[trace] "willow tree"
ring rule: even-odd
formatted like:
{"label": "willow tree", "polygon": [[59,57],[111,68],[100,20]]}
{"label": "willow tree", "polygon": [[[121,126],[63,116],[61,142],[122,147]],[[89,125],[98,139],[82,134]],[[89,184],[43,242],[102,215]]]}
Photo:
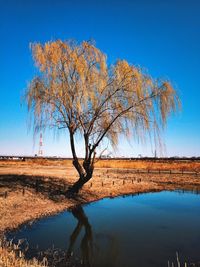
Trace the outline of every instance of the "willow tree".
{"label": "willow tree", "polygon": [[[57,40],[43,44],[37,43],[32,44],[31,47],[34,60],[39,70],[38,74],[30,83],[27,89],[26,97],[29,110],[34,116],[34,127],[36,131],[49,126],[58,129],[66,128],[70,138],[70,143],[73,159],[73,164],[79,174],[79,178],[75,184],[71,187],[71,192],[78,192],[83,185],[92,178],[95,163],[96,151],[100,144],[106,139],[115,147],[121,135],[128,135],[135,136],[139,139],[145,136],[150,132],[158,133],[159,129],[163,127],[166,123],[166,119],[171,112],[176,111],[179,100],[175,91],[169,81],[158,79],[154,79],[140,68],[131,64],[124,60],[117,60],[115,64],[109,66],[107,63],[106,55],[91,43],[85,41],[79,44],[73,42]],[[76,135],[83,138],[85,151],[84,160],[80,161],[77,156],[75,142]]]}

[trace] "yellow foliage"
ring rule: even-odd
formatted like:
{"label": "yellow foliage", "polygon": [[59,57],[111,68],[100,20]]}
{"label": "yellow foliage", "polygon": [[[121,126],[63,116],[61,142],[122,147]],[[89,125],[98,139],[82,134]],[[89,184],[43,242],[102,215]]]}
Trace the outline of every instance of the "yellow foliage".
{"label": "yellow foliage", "polygon": [[97,48],[92,43],[84,41],[79,44],[72,42],[58,40],[44,44],[36,43],[31,45],[34,60],[41,73],[40,77],[34,78],[30,84],[27,91],[27,99],[29,107],[34,113],[34,123],[36,131],[41,127],[51,126],[53,125],[59,128],[68,128],[83,135],[87,134],[90,144],[96,147],[106,136],[112,144],[116,146],[120,133],[131,137],[131,132],[136,135],[138,139],[143,138],[147,132],[154,131],[158,132],[159,128],[165,124],[168,116],[171,112],[175,111],[179,104],[179,100],[173,87],[168,81],[154,80],[140,68],[129,63],[125,60],[119,60],[112,66],[107,65],[107,60],[106,55]]}

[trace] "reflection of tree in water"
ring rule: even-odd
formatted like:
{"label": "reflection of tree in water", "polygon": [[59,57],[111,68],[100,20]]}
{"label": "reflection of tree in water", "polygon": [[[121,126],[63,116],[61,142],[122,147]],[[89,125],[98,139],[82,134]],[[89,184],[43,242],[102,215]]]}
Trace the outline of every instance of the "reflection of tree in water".
{"label": "reflection of tree in water", "polygon": [[[116,240],[112,235],[106,234],[97,234],[96,239],[97,243],[94,242],[93,237],[92,228],[86,215],[82,207],[78,206],[71,211],[73,215],[78,221],[76,226],[70,237],[69,244],[67,252],[67,262],[72,263],[72,266],[82,266],[86,267],[99,266],[110,266],[108,267],[116,266],[117,261],[119,252],[117,248]],[[73,251],[75,244],[83,229],[84,229],[84,233],[80,245],[80,257],[79,261],[75,260],[75,264],[73,265],[74,258]],[[101,245],[103,245],[103,250],[101,246]]]}
{"label": "reflection of tree in water", "polygon": [[[46,256],[49,266],[62,267],[91,267],[93,249],[92,238],[92,228],[89,222],[87,217],[84,212],[83,208],[81,206],[77,206],[71,210],[72,215],[78,220],[77,224],[75,228],[70,236],[67,252],[62,249],[52,247],[47,250],[38,253],[38,256],[34,255],[41,261]],[[75,255],[74,250],[75,244],[80,235],[83,229],[84,230],[84,234],[81,240],[80,249],[80,256]]]}
{"label": "reflection of tree in water", "polygon": [[73,248],[78,237],[83,227],[84,229],[84,235],[81,241],[80,250],[81,248],[81,260],[82,266],[89,267],[91,266],[92,255],[93,251],[93,245],[92,228],[89,222],[87,217],[84,212],[83,208],[80,206],[76,206],[72,211],[73,216],[78,220],[78,223],[70,237],[69,246],[67,251],[67,255],[68,259],[72,254]]}
{"label": "reflection of tree in water", "polygon": [[[69,244],[67,250],[63,250],[62,248],[54,247],[54,246],[44,251],[40,251],[39,247],[35,248],[29,247],[25,254],[26,258],[31,258],[35,257],[41,261],[44,257],[47,259],[49,266],[60,267],[88,267],[97,266],[95,267],[110,266],[108,267],[116,266],[117,258],[118,254],[116,241],[112,234],[107,234],[99,233],[95,235],[96,238],[94,243],[93,238],[92,227],[85,213],[83,208],[81,206],[77,206],[71,210],[72,215],[76,218],[77,224],[74,229],[70,236],[69,240]],[[74,252],[76,247],[78,242],[78,251],[80,251],[79,256]]]}

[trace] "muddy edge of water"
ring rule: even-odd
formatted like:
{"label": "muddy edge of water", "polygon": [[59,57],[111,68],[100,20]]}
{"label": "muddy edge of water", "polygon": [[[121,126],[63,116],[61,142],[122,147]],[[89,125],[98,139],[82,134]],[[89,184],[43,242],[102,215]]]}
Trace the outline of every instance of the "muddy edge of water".
{"label": "muddy edge of water", "polygon": [[[156,174],[138,174],[125,171],[119,175],[116,172],[117,169],[110,169],[108,174],[106,169],[97,169],[93,180],[84,186],[79,195],[73,198],[65,198],[64,191],[55,190],[51,192],[52,188],[64,188],[70,185],[77,179],[72,168],[68,168],[67,179],[65,171],[63,168],[55,174],[55,170],[45,169],[45,177],[39,166],[31,169],[28,167],[22,170],[19,168],[2,170],[0,167],[0,231],[1,235],[6,231],[16,229],[23,224],[27,223],[31,223],[36,220],[43,217],[50,216],[78,205],[93,202],[108,197],[114,197],[131,194],[143,193],[166,190],[187,189],[200,188],[200,178],[193,175],[186,175],[164,174],[160,175]],[[43,187],[37,192],[32,184],[39,177]],[[8,195],[5,199],[4,194],[7,190]],[[25,193],[23,195],[23,189],[25,189]],[[28,186],[24,185],[28,182]],[[23,185],[23,178],[25,182]]]}

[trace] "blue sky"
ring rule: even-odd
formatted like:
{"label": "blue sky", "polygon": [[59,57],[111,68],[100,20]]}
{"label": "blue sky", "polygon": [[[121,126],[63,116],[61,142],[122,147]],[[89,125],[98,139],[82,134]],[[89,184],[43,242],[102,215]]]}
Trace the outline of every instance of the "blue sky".
{"label": "blue sky", "polygon": [[[26,106],[20,104],[20,98],[28,82],[36,72],[32,59],[29,47],[30,42],[43,42],[58,39],[74,39],[78,41],[94,39],[98,48],[107,54],[109,63],[114,63],[118,58],[123,59],[146,68],[153,77],[165,77],[170,79],[177,89],[182,101],[182,112],[175,116],[170,117],[163,136],[166,147],[165,156],[177,155],[182,156],[200,156],[200,106],[199,102],[200,96],[200,18],[199,14],[200,8],[200,0],[104,0],[100,1],[66,0],[1,0],[0,5],[0,113],[0,154],[23,154],[30,155],[38,152],[38,138],[34,144],[32,132],[27,132],[27,111]],[[59,139],[53,137],[53,133],[47,132],[44,136],[44,155],[71,156],[67,133],[62,133]],[[130,144],[122,138],[119,144],[119,148],[114,155],[125,156],[135,156],[139,154],[151,156],[155,147],[148,144],[136,144],[133,139]],[[82,150],[80,141],[78,144],[79,156]]]}

